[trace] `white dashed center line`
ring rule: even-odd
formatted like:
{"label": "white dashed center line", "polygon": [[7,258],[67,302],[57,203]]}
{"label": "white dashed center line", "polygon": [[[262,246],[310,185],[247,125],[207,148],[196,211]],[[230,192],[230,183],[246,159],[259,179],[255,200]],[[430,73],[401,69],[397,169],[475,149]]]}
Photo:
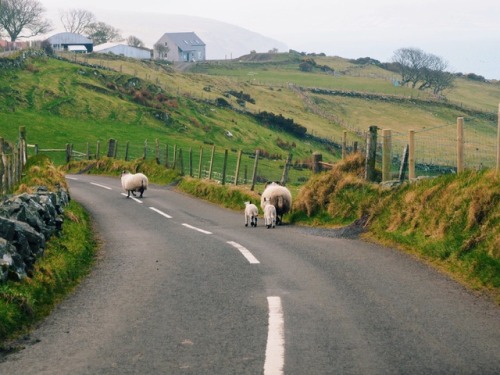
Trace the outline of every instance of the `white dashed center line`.
{"label": "white dashed center line", "polygon": [[148,207],[152,210],[165,217],[170,219],[171,218],[173,217],[153,207]]}
{"label": "white dashed center line", "polygon": [[264,371],[264,375],[280,375],[284,374],[285,343],[284,336],[284,322],[282,305],[280,297],[271,296],[267,298],[269,307],[269,316],[268,335],[265,358]]}
{"label": "white dashed center line", "polygon": [[185,223],[183,224],[182,225],[186,227],[197,231],[205,234],[212,234],[212,232],[207,231],[190,225]]}
{"label": "white dashed center line", "polygon": [[[143,203],[142,201],[132,196],[127,197],[129,198],[137,202],[138,203]],[[121,194],[126,197],[128,196],[126,195],[128,194],[122,193]]]}
{"label": "white dashed center line", "polygon": [[108,190],[112,190],[113,189],[107,186],[92,182],[90,184],[95,186],[103,188]]}
{"label": "white dashed center line", "polygon": [[247,249],[241,245],[233,241],[228,241],[227,243],[231,245],[240,251],[241,254],[252,264],[258,264],[260,263],[258,259]]}

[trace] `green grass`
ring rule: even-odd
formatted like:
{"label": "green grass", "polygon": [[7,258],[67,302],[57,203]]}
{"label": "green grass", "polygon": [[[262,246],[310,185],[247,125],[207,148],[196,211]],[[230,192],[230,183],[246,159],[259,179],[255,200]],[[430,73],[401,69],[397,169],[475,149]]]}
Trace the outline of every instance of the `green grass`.
{"label": "green grass", "polygon": [[[77,202],[71,201],[64,208],[64,220],[62,230],[59,234],[47,240],[43,256],[38,259],[28,277],[20,281],[10,280],[0,284],[0,342],[4,341],[28,330],[38,321],[49,314],[56,304],[71,292],[74,288],[89,272],[94,263],[97,247],[90,218],[84,209]],[[34,158],[30,158],[26,166],[27,173],[23,178],[15,193],[29,192],[36,186],[45,185],[53,192],[58,187],[65,187],[64,174],[45,157],[41,156]]]}

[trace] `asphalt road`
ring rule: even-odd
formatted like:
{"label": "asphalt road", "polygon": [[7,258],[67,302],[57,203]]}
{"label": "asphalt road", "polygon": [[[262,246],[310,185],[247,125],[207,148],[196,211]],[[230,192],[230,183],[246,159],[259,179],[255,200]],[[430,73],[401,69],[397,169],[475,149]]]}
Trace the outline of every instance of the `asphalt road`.
{"label": "asphalt road", "polygon": [[0,374],[327,374],[500,374],[500,309],[490,302],[471,293],[439,273],[398,251],[357,240],[321,236],[295,226],[285,225],[272,229],[265,228],[261,217],[258,228],[245,228],[243,211],[236,213],[159,186],[150,186],[141,200],[123,197],[118,178],[77,175],[68,177],[71,197],[84,205],[94,218],[103,246],[96,267],[75,293],[62,303],[36,330],[18,343],[24,347],[0,363]]}

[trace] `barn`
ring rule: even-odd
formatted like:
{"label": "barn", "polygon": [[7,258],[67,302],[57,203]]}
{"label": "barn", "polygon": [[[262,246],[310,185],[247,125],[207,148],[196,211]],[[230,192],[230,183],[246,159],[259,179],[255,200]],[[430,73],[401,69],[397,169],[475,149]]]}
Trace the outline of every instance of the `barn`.
{"label": "barn", "polygon": [[54,51],[71,51],[78,52],[89,53],[93,51],[93,43],[90,39],[83,36],[79,34],[67,32],[62,32],[52,36],[47,39],[51,46]]}
{"label": "barn", "polygon": [[105,53],[113,54],[118,56],[122,56],[135,59],[147,60],[151,59],[152,55],[152,51],[149,49],[130,46],[125,43],[119,42],[111,42],[94,46],[94,53]]}

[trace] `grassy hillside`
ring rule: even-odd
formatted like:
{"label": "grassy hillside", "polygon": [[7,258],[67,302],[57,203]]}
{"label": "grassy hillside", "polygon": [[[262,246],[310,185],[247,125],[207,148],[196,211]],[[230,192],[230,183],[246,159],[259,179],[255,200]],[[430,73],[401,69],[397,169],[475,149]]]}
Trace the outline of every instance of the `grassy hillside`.
{"label": "grassy hillside", "polygon": [[[44,148],[63,148],[66,143],[73,143],[76,150],[84,150],[86,142],[106,141],[116,137],[122,144],[128,141],[142,143],[145,139],[178,145],[184,149],[209,144],[250,153],[259,147],[273,154],[287,155],[289,151],[279,145],[295,143],[294,159],[307,160],[313,151],[321,151],[324,161],[338,161],[339,153],[309,139],[301,139],[274,129],[266,129],[250,115],[264,111],[285,117],[306,128],[308,134],[339,143],[344,130],[348,130],[348,143],[364,144],[364,132],[372,125],[393,130],[395,153],[400,153],[410,128],[417,131],[417,144],[426,148],[417,148],[417,161],[428,162],[443,160],[446,165],[452,162],[455,153],[456,117],[465,117],[465,134],[470,150],[469,166],[473,167],[479,164],[478,160],[486,160],[489,167],[494,162],[495,152],[496,113],[500,96],[500,84],[475,82],[461,78],[456,79],[455,87],[445,92],[446,100],[437,100],[424,91],[393,85],[396,74],[371,64],[359,65],[338,57],[312,57],[318,65],[330,67],[331,71],[302,72],[298,67],[304,57],[296,53],[279,54],[253,54],[233,60],[192,64],[187,72],[180,72],[167,65],[96,54],[76,56],[68,55],[68,61],[40,58],[30,60],[23,69],[0,72],[0,127],[4,137],[15,138],[19,124],[27,127],[30,143],[37,143]],[[223,98],[233,109],[218,107],[213,104]],[[240,102],[234,93],[242,93],[251,100]],[[106,70],[83,66],[81,63],[106,67]],[[337,91],[333,94],[311,90],[313,88]],[[344,93],[362,93],[357,98]],[[235,137],[224,136],[229,130]]]}

